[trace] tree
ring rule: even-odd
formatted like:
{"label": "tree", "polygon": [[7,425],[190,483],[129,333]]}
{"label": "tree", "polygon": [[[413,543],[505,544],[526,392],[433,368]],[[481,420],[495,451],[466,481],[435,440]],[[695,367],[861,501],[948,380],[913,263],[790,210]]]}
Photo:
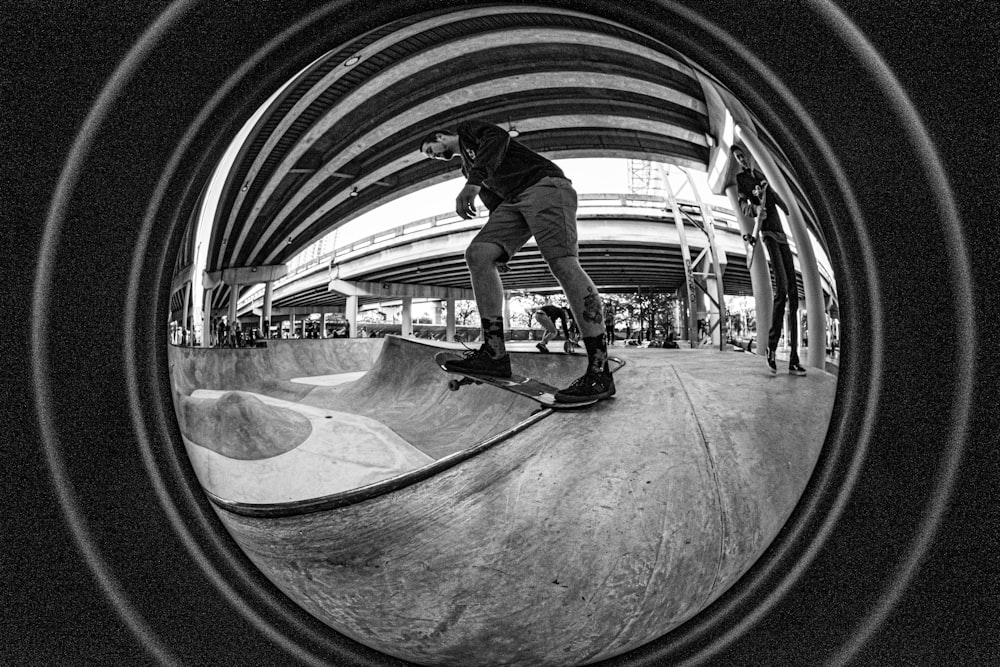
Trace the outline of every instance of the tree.
{"label": "tree", "polygon": [[[477,307],[475,301],[469,300],[456,300],[456,322],[461,325],[466,326],[470,326],[469,320],[478,313]],[[478,315],[472,325],[480,325]]]}

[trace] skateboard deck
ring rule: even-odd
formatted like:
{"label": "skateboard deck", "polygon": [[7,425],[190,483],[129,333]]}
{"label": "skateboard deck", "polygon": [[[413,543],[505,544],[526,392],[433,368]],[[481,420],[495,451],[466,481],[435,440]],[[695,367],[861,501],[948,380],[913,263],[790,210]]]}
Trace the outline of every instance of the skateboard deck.
{"label": "skateboard deck", "polygon": [[758,239],[756,236],[749,235],[745,235],[744,238],[747,248],[746,265],[748,271],[752,269],[754,258],[755,249]]}
{"label": "skateboard deck", "polygon": [[754,188],[754,194],[759,198],[759,203],[754,221],[754,228],[752,233],[744,237],[749,247],[747,258],[747,267],[748,271],[752,269],[755,253],[756,246],[760,239],[760,228],[764,219],[767,215],[765,208],[766,204],[767,189],[768,185],[766,181]]}
{"label": "skateboard deck", "polygon": [[[576,354],[578,350],[580,350],[582,346],[576,341],[571,339],[569,340],[564,340],[562,347],[563,354]],[[552,350],[543,350],[539,348],[540,352],[546,354],[553,353]]]}
{"label": "skateboard deck", "polygon": [[501,378],[467,373],[446,369],[445,362],[462,357],[450,351],[435,354],[435,363],[445,372],[460,376],[462,378],[449,380],[448,386],[450,390],[455,391],[467,384],[486,384],[524,396],[544,406],[555,409],[570,409],[587,407],[597,403],[597,399],[576,403],[560,403],[556,401],[555,395],[560,389],[539,381],[516,373],[507,378]]}

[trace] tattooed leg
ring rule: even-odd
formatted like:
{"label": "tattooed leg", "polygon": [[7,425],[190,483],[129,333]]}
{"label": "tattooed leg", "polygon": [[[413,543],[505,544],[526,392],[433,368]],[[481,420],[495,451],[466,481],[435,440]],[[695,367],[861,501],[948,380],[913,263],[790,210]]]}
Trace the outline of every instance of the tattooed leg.
{"label": "tattooed leg", "polygon": [[608,356],[605,329],[603,304],[599,292],[589,277],[583,270],[576,257],[565,257],[552,261],[549,266],[565,292],[588,354],[589,370],[598,373],[609,373],[607,361]]}
{"label": "tattooed leg", "polygon": [[601,324],[603,327],[604,317],[602,303],[600,296],[597,292],[595,287],[591,285],[587,287],[587,292],[583,302],[583,318],[585,322]]}
{"label": "tattooed leg", "polygon": [[492,357],[496,359],[504,356],[506,352],[504,340],[503,323],[502,317],[497,317],[493,318],[481,318],[484,340],[487,344],[492,352]]}
{"label": "tattooed leg", "polygon": [[589,371],[596,373],[602,373],[609,372],[607,360],[608,358],[607,346],[604,334],[598,336],[582,338],[588,354]]}
{"label": "tattooed leg", "polygon": [[549,265],[554,275],[562,287],[582,337],[593,337],[605,333],[603,317],[603,304],[596,287],[580,265],[577,257],[570,256],[552,260]]}

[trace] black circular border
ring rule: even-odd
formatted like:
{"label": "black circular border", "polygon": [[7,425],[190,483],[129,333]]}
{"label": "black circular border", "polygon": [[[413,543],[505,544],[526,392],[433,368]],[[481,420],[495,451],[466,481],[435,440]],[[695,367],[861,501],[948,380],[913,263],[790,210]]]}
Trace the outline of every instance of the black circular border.
{"label": "black circular border", "polygon": [[[179,448],[165,371],[164,298],[183,214],[170,203],[191,200],[186,189],[204,177],[243,114],[290,72],[284,56],[323,52],[338,38],[316,27],[323,16],[336,16],[343,35],[422,8],[428,3],[403,3],[374,12],[354,13],[349,3],[254,5],[241,10],[177,2],[155,15],[121,17],[113,3],[96,11],[107,22],[84,25],[83,38],[107,24],[126,25],[113,48],[92,55],[108,85],[94,97],[96,79],[67,85],[74,142],[61,153],[35,260],[30,341],[36,431],[44,458],[36,473],[48,474],[64,537],[76,548],[60,558],[83,561],[95,584],[81,584],[93,598],[96,642],[84,643],[90,652],[148,657],[163,663],[221,664],[242,662],[388,664],[397,662],[331,633],[284,598],[244,558],[212,515]],[[836,8],[816,3],[795,9],[748,9],[734,3],[651,3],[640,5],[557,3],[667,30],[756,108],[812,188],[828,219],[843,223],[828,229],[842,291],[845,356],[830,435],[806,497],[773,547],[736,587],[691,623],[614,664],[701,663],[812,664],[874,658],[903,647],[928,645],[900,629],[897,609],[923,609],[913,592],[915,577],[926,588],[927,561],[939,562],[941,530],[953,511],[957,477],[971,464],[967,445],[976,433],[973,370],[977,357],[971,271],[963,226],[942,165],[907,94]],[[923,333],[928,326],[905,300],[915,287],[904,260],[919,262],[922,276],[939,293],[932,303],[944,316],[936,328],[941,338],[963,338],[967,344],[929,351],[900,344],[899,327]],[[817,39],[842,64],[844,78],[819,89],[801,78],[800,58]],[[774,34],[777,16],[796,31],[777,46],[761,35]],[[228,32],[242,37],[211,50],[196,40]],[[207,100],[216,103],[210,122],[194,123]],[[887,221],[906,224],[905,234],[887,230]],[[185,92],[164,104],[162,90]],[[798,102],[807,114],[785,116]],[[295,47],[279,36],[295,32]]]}

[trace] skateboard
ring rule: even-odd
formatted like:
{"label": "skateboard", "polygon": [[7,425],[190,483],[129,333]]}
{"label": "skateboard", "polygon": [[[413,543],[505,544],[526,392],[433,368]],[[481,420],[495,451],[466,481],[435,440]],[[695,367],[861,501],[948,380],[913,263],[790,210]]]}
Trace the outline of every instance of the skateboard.
{"label": "skateboard", "polygon": [[[448,387],[451,391],[456,391],[465,385],[478,384],[486,384],[524,396],[552,409],[570,409],[588,407],[598,402],[598,399],[575,403],[560,403],[556,401],[555,395],[560,389],[531,378],[517,374],[513,374],[508,378],[500,378],[489,376],[464,373],[447,369],[445,363],[458,357],[454,352],[440,352],[435,355],[435,362],[443,371],[462,377],[449,380]],[[625,362],[621,360],[608,357],[613,372],[624,366]]]}
{"label": "skateboard", "polygon": [[748,244],[750,248],[747,258],[747,267],[748,271],[752,268],[755,252],[755,247],[759,239],[759,231],[763,221],[767,215],[765,207],[767,189],[768,185],[766,181],[762,181],[758,186],[754,188],[753,192],[759,199],[759,204],[755,218],[755,224],[752,234],[748,235],[744,235],[744,239]]}
{"label": "skateboard", "polygon": [[[575,339],[568,339],[564,341],[562,348],[564,353],[569,354],[574,354],[574,351],[580,348],[580,343]],[[535,346],[543,353],[549,353],[548,348],[540,343]]]}

